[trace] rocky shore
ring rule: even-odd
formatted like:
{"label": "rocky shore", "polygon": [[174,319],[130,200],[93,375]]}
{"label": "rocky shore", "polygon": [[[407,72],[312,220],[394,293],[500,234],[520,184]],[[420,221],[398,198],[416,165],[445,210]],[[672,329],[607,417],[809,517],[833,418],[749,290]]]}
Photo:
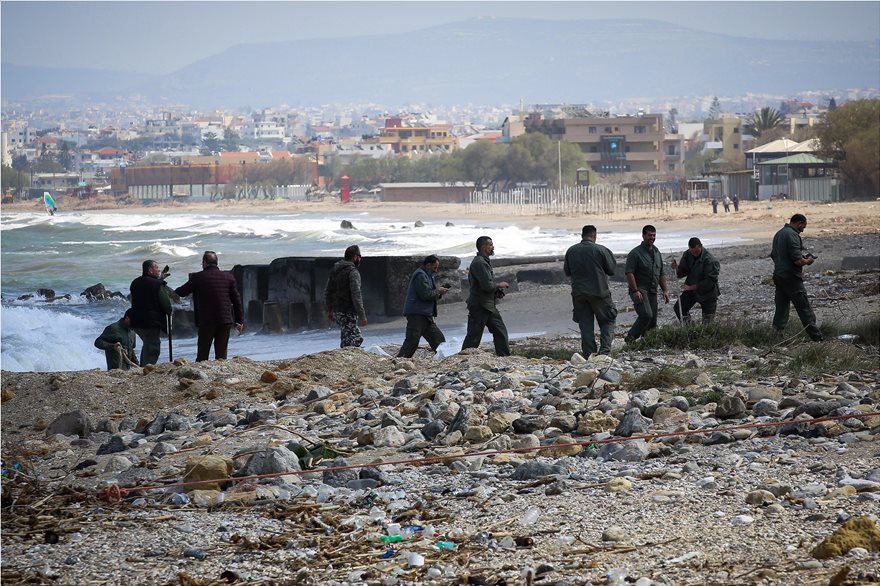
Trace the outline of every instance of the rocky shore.
{"label": "rocky shore", "polygon": [[[852,337],[812,345],[799,336],[765,347],[731,344],[703,351],[662,348],[616,349],[611,357],[582,358],[577,337],[560,326],[554,336],[516,340],[513,357],[499,358],[481,349],[434,360],[423,350],[409,361],[359,349],[336,350],[283,361],[259,362],[240,357],[224,362],[166,363],[133,372],[2,373],[2,579],[4,584],[639,584],[868,584],[880,582],[880,366],[877,348]],[[843,322],[880,314],[877,268],[842,269],[843,257],[877,258],[877,234],[807,240],[819,258],[807,286],[820,320]],[[728,321],[768,322],[771,309],[765,244],[717,251],[723,265],[720,311]],[[504,301],[505,320],[547,320],[566,309],[567,286],[524,283]],[[617,337],[631,320],[619,282],[613,291],[621,311]],[[441,308],[441,318],[460,319],[452,308]]]}

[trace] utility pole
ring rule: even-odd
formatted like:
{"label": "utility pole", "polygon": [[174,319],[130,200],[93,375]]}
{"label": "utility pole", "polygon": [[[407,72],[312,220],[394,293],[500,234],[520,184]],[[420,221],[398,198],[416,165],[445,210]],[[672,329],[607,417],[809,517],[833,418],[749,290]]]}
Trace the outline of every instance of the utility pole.
{"label": "utility pole", "polygon": [[558,169],[558,189],[562,190],[562,179],[561,156],[561,140],[557,141]]}

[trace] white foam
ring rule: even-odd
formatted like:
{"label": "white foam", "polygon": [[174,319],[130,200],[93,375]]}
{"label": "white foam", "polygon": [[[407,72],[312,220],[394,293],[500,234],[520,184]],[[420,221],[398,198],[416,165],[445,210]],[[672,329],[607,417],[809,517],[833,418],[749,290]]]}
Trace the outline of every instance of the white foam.
{"label": "white foam", "polygon": [[0,312],[2,323],[2,336],[0,340],[0,368],[11,371],[22,371],[43,372],[83,370],[106,367],[104,352],[94,347],[94,341],[106,327],[91,320],[66,313],[31,307],[3,306]]}

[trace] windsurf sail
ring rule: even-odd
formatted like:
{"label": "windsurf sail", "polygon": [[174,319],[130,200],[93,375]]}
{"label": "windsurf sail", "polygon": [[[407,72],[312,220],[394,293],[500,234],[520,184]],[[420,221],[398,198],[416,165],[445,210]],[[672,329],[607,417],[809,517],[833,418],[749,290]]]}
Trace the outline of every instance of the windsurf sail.
{"label": "windsurf sail", "polygon": [[55,202],[49,192],[44,192],[43,198],[47,211],[50,215],[54,215],[55,211],[57,211],[57,207]]}

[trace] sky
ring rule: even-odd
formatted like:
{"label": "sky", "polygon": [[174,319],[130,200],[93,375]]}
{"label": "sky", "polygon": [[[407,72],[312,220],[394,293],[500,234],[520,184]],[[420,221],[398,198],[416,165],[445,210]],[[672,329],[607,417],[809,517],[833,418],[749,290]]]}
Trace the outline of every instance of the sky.
{"label": "sky", "polygon": [[3,0],[0,4],[0,57],[4,62],[31,66],[111,69],[163,75],[238,44],[368,35],[418,30],[436,25],[479,17],[578,20],[626,18],[655,19],[705,31],[736,36],[786,40],[824,40],[877,41],[880,37],[880,2],[824,2],[802,1],[774,2],[730,2],[478,1],[406,1],[384,2],[362,1],[271,1],[255,2],[103,1],[83,2],[65,1]]}

